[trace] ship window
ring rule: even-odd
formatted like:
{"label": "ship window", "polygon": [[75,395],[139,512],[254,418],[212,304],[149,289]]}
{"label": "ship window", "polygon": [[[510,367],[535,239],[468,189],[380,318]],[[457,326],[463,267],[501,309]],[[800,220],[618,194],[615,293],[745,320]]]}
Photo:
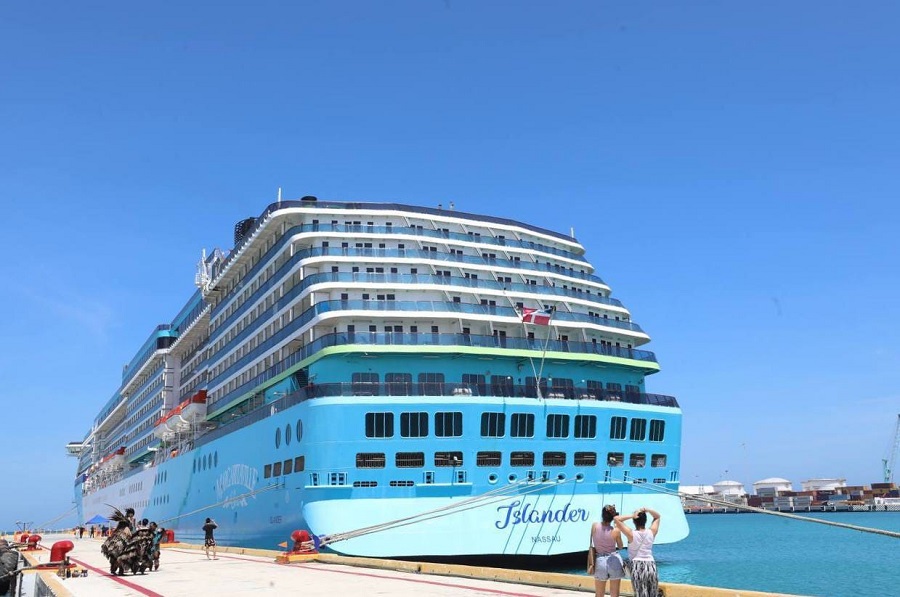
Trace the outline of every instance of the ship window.
{"label": "ship window", "polygon": [[487,388],[485,375],[481,374],[462,374],[462,382],[465,388],[470,390],[473,394],[482,396],[486,395]]}
{"label": "ship window", "polygon": [[476,461],[476,465],[480,467],[491,466],[501,466],[501,452],[497,451],[481,451],[477,453]]}
{"label": "ship window", "polygon": [[462,412],[439,412],[435,414],[435,435],[439,437],[457,437],[461,436],[463,432],[462,423]]}
{"label": "ship window", "polygon": [[566,466],[566,452],[557,452],[543,452],[543,466]]}
{"label": "ship window", "polygon": [[651,467],[665,467],[667,464],[667,454],[653,454],[651,458]]}
{"label": "ship window", "polygon": [[299,456],[294,459],[294,463],[293,467],[295,472],[301,472],[305,470],[305,456]]}
{"label": "ship window", "polygon": [[393,480],[389,482],[389,486],[394,487],[410,487],[414,486],[414,482],[410,480]]}
{"label": "ship window", "polygon": [[276,462],[273,466],[273,476],[280,476],[282,473],[282,463],[280,462]]}
{"label": "ship window", "polygon": [[285,445],[290,445],[292,438],[292,426],[289,424],[287,424],[284,431]]}
{"label": "ship window", "polygon": [[529,451],[515,451],[510,453],[510,465],[518,467],[521,466],[534,466],[534,453]]}
{"label": "ship window", "polygon": [[650,420],[650,433],[649,440],[655,442],[661,442],[664,440],[665,432],[665,420]]}
{"label": "ship window", "polygon": [[295,435],[298,442],[300,441],[302,437],[302,433],[303,429],[302,422],[299,418],[296,423],[296,431]]}
{"label": "ship window", "polygon": [[287,475],[292,473],[293,471],[293,461],[292,459],[288,459],[283,462],[283,474]]}
{"label": "ship window", "polygon": [[385,468],[386,461],[384,453],[356,453],[356,468],[365,468],[369,469],[378,468]]}
{"label": "ship window", "polygon": [[405,412],[400,414],[401,432],[401,437],[428,437],[428,413],[424,412]]}
{"label": "ship window", "polygon": [[550,414],[547,418],[547,437],[554,438],[559,438],[568,437],[569,433],[569,415],[561,414]]}
{"label": "ship window", "polygon": [[424,452],[398,452],[395,456],[395,466],[398,468],[415,468],[424,466]]}
{"label": "ship window", "polygon": [[418,377],[419,387],[419,395],[425,396],[430,395],[443,395],[444,375],[443,373],[419,373]]}
{"label": "ship window", "polygon": [[[217,450],[214,454],[214,466],[217,467],[218,465],[218,454]],[[167,478],[167,473],[165,473],[165,477]]]}
{"label": "ship window", "polygon": [[280,448],[281,442],[281,429],[280,427],[276,429],[275,434],[275,445],[276,449]]}
{"label": "ship window", "polygon": [[635,453],[630,455],[629,465],[632,467],[644,467],[646,463],[646,454],[639,454]]}
{"label": "ship window", "polygon": [[607,465],[613,467],[623,466],[624,462],[624,453],[618,452],[609,452],[607,460]]}
{"label": "ship window", "polygon": [[595,452],[575,452],[574,457],[574,462],[575,466],[596,466],[597,460]]}
{"label": "ship window", "polygon": [[507,376],[491,375],[491,395],[494,396],[505,396],[503,397],[513,396],[513,392],[514,388],[512,378],[513,377]]}
{"label": "ship window", "polygon": [[646,419],[636,418],[631,419],[631,426],[630,439],[634,441],[643,441],[646,436]]}
{"label": "ship window", "polygon": [[434,465],[437,467],[453,467],[462,466],[463,462],[463,453],[460,451],[447,451],[443,452],[435,452],[434,457]]}
{"label": "ship window", "polygon": [[526,413],[514,413],[511,418],[510,435],[513,437],[534,437],[534,415]]}
{"label": "ship window", "polygon": [[[553,377],[550,390],[551,397],[559,398],[560,397],[570,399],[574,398],[574,383],[572,379],[568,378],[557,378]],[[560,340],[567,340],[567,336],[560,336]],[[555,396],[552,394],[558,394]]]}
{"label": "ship window", "polygon": [[402,396],[410,395],[412,380],[412,375],[408,373],[385,373],[385,381],[386,391],[388,395]]}
{"label": "ship window", "polygon": [[497,412],[486,412],[481,414],[481,437],[503,437],[505,433],[505,414]]}
{"label": "ship window", "polygon": [[365,427],[366,437],[374,438],[375,437],[393,437],[394,433],[393,428],[393,413],[387,412],[381,412],[377,413],[367,413],[365,417]]}
{"label": "ship window", "polygon": [[378,395],[378,389],[379,377],[377,373],[363,372],[354,372],[352,375],[352,390],[354,395],[359,396],[367,396]]}
{"label": "ship window", "polygon": [[376,487],[378,485],[377,481],[353,481],[353,488]]}
{"label": "ship window", "polygon": [[574,436],[577,438],[596,438],[596,415],[575,415]]}
{"label": "ship window", "polygon": [[627,421],[626,417],[612,417],[610,427],[610,439],[625,439],[626,435]]}

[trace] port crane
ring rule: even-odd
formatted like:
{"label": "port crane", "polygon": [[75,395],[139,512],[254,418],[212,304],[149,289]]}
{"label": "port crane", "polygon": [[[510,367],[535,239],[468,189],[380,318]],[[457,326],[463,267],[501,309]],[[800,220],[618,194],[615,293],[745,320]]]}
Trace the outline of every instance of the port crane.
{"label": "port crane", "polygon": [[884,481],[885,483],[889,483],[893,482],[894,466],[897,458],[898,450],[900,450],[900,414],[898,414],[897,421],[894,433],[892,437],[886,457],[882,461],[883,465]]}

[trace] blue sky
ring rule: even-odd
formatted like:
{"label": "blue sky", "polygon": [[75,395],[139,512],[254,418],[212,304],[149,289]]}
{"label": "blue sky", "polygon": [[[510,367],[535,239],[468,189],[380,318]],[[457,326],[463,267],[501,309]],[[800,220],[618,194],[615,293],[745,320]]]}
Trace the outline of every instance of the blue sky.
{"label": "blue sky", "polygon": [[454,201],[457,209],[517,218],[563,232],[573,228],[599,272],[651,336],[664,371],[648,380],[648,391],[678,396],[684,411],[682,482],[689,484],[730,479],[841,477],[856,485],[877,481],[900,405],[900,276],[898,270],[900,95],[900,9],[894,3],[750,2],[417,2],[1,3],[0,21],[0,183],[6,259],[0,260],[0,396],[6,412],[6,458],[0,459],[0,475],[10,487],[37,487],[35,492],[5,491],[0,529],[18,520],[48,521],[71,507],[75,462],[63,455],[66,442],[81,438],[120,380],[120,372],[156,324],[170,321],[192,292],[194,267],[202,248],[229,247],[234,222],[258,214],[283,188],[286,199],[311,194],[327,199],[434,205]]}

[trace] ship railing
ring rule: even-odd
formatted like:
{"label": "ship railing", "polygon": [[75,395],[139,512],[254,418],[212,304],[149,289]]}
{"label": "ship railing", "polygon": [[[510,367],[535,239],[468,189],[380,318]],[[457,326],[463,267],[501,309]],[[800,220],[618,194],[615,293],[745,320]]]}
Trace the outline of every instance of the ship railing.
{"label": "ship railing", "polygon": [[[581,299],[590,303],[624,308],[623,304],[617,299],[557,286],[535,285],[456,276],[440,276],[433,274],[394,274],[351,272],[322,272],[306,276],[302,281],[281,297],[266,313],[274,312],[283,308],[292,300],[312,286],[331,282],[342,283],[387,284],[393,286],[404,284],[417,285],[439,285],[443,287],[459,287],[497,290],[505,292],[512,292]],[[272,276],[249,296],[242,305],[216,327],[223,332],[235,321],[243,317],[248,309],[276,286],[283,284],[283,275],[296,264],[289,260]],[[225,302],[221,308],[228,307]]]}
{"label": "ship railing", "polygon": [[264,211],[258,216],[252,228],[245,233],[244,240],[236,245],[220,267],[220,271],[224,269],[263,224],[269,215],[280,210],[290,208],[319,208],[357,210],[364,209],[372,210],[401,211],[433,216],[437,215],[466,218],[481,222],[507,225],[521,228],[556,238],[567,243],[575,242],[574,239],[561,233],[508,219],[455,211],[420,207],[389,203],[371,203],[320,201],[314,202],[292,201],[283,201],[268,205]]}
{"label": "ship railing", "polygon": [[[298,329],[322,314],[338,311],[395,311],[415,313],[454,313],[513,318],[517,320],[520,316],[512,306],[492,305],[446,301],[413,301],[349,299],[321,301],[305,310],[283,329]],[[646,335],[640,326],[631,322],[592,316],[587,314],[556,311],[553,316],[553,321],[587,323],[607,327],[628,330],[639,334]],[[227,355],[235,347],[245,342],[247,337],[258,333],[258,328],[249,325],[216,352],[220,355]],[[291,297],[289,292],[270,308],[270,313],[289,304]],[[265,321],[265,314],[259,320]]]}
{"label": "ship railing", "polygon": [[[504,337],[489,335],[424,333],[372,332],[347,332],[328,334],[303,347],[230,392],[227,397],[236,397],[252,389],[275,374],[279,374],[287,368],[325,348],[344,345],[393,345],[450,346],[513,349],[547,352],[568,352],[572,353],[602,355],[655,363],[656,358],[653,352],[599,343],[564,340],[544,340],[516,337]],[[294,336],[296,329],[303,325],[299,317],[239,359],[216,377],[210,380],[208,386],[212,388],[259,355]]]}
{"label": "ship railing", "polygon": [[[530,384],[513,384],[426,382],[390,382],[380,383],[358,382],[312,384],[241,414],[236,412],[230,419],[219,423],[218,427],[197,438],[195,445],[200,446],[245,427],[307,400],[331,397],[370,397],[374,396],[397,397],[407,396],[440,398],[451,397],[538,398],[537,386]],[[580,387],[541,387],[541,397],[548,399],[587,400],[617,402],[679,408],[676,397],[664,395]]]}

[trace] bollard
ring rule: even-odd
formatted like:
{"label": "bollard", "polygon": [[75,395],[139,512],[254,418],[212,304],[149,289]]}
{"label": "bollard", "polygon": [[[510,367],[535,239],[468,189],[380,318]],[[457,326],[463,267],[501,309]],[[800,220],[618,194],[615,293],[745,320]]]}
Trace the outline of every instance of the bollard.
{"label": "bollard", "polygon": [[64,540],[55,542],[51,548],[50,559],[51,562],[59,562],[65,560],[67,555],[74,547],[73,541]]}

